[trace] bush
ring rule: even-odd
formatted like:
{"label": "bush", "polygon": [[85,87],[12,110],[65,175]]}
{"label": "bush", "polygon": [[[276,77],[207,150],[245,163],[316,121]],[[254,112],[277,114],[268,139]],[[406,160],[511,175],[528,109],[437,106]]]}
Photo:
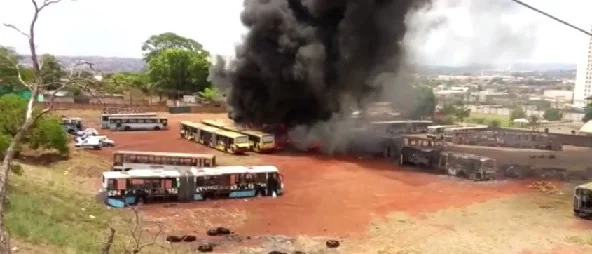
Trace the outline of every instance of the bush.
{"label": "bush", "polygon": [[559,109],[555,108],[549,108],[545,110],[543,116],[544,119],[550,121],[558,121],[562,119],[563,118],[563,114]]}
{"label": "bush", "polygon": [[499,128],[501,125],[501,121],[499,120],[491,120],[487,121],[487,123],[488,127],[493,128]]}
{"label": "bush", "polygon": [[35,149],[43,148],[44,149],[54,149],[64,155],[69,153],[69,147],[68,145],[69,141],[68,136],[61,124],[61,120],[55,117],[51,116],[46,116],[39,119],[28,135],[28,144],[30,148]]}
{"label": "bush", "polygon": [[[68,137],[62,126],[60,119],[49,115],[44,115],[39,118],[22,140],[22,144],[28,146],[33,149],[54,149],[65,155],[69,152]],[[5,152],[13,137],[25,121],[25,114],[27,105],[27,101],[16,95],[8,94],[0,97],[0,148],[2,152]],[[34,114],[38,114],[40,110],[35,110]],[[17,151],[21,150],[19,144]]]}

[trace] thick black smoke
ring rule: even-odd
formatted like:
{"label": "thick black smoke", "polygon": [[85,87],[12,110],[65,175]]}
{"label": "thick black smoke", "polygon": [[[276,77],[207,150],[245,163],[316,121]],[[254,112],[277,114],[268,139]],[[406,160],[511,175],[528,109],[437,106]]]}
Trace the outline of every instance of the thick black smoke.
{"label": "thick black smoke", "polygon": [[428,5],[430,0],[245,0],[241,20],[249,30],[243,43],[236,51],[236,58],[228,66],[220,60],[210,73],[212,81],[227,91],[227,101],[232,110],[236,121],[262,124],[284,123],[290,126],[307,125],[330,119],[334,113],[346,112],[352,106],[358,107],[373,98],[384,97],[384,93],[392,93],[395,82],[385,82],[390,76],[384,77],[383,73],[398,73],[405,62],[403,40],[407,31],[406,22],[407,15],[417,9]]}

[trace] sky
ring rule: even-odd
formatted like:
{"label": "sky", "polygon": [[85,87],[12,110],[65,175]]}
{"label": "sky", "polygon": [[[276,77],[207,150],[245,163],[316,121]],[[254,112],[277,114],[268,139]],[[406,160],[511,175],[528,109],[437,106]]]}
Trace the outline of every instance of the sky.
{"label": "sky", "polygon": [[[213,54],[233,55],[235,46],[246,31],[239,19],[243,0],[142,0],[81,0],[75,1],[65,0],[59,4],[51,6],[42,13],[36,31],[39,52],[63,55],[125,57],[141,57],[141,45],[149,36],[164,32],[174,32],[198,41]],[[456,8],[443,8],[415,18],[418,23],[431,19],[447,19],[446,25],[414,37],[409,41],[418,61],[439,64],[454,64],[481,61],[516,61],[546,63],[577,63],[585,51],[588,36],[517,5],[509,9],[488,7],[477,3],[488,0],[435,0],[442,2],[462,2],[461,6]],[[592,16],[588,13],[592,8],[592,0],[522,0],[587,30],[592,27]],[[30,0],[0,0],[0,23],[12,24],[27,30],[32,14],[32,5]],[[1,26],[0,31],[0,45],[14,47],[20,53],[28,53],[26,38],[12,30]],[[512,2],[509,0],[489,0],[498,3]]]}

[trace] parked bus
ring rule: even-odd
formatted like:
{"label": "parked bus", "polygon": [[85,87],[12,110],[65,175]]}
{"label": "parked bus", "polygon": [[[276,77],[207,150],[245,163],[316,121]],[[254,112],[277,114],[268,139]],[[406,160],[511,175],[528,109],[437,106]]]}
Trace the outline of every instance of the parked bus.
{"label": "parked bus", "polygon": [[198,201],[216,198],[240,198],[253,197],[258,195],[267,196],[284,195],[283,177],[275,166],[223,166],[210,168],[193,168],[185,170],[164,170],[142,169],[127,171],[109,171],[103,173],[102,182],[102,190],[106,195],[106,203],[110,206],[119,208],[144,202],[159,201],[174,201],[183,202]]}
{"label": "parked bus", "polygon": [[225,130],[229,131],[236,132],[246,135],[249,139],[250,145],[250,150],[258,153],[265,152],[269,152],[276,149],[275,135],[271,134],[260,131],[254,130],[248,130],[245,128],[240,127],[233,124],[226,124],[220,121],[212,120],[203,120],[202,123],[206,125],[216,127]]}
{"label": "parked bus", "polygon": [[433,121],[423,120],[399,120],[395,121],[375,121],[370,123],[371,130],[382,132],[397,134],[408,134],[427,133],[427,127],[433,124]]}
{"label": "parked bus", "polygon": [[248,151],[250,146],[248,136],[240,133],[228,131],[215,127],[205,125],[200,123],[184,121],[180,126],[180,131],[181,137],[191,140],[218,150],[234,154],[240,154]]}
{"label": "parked bus", "polygon": [[427,138],[435,139],[439,139],[443,140],[444,138],[444,130],[448,128],[452,128],[459,127],[458,125],[436,125],[434,126],[428,126],[427,129]]}
{"label": "parked bus", "polygon": [[140,130],[164,130],[168,129],[168,120],[166,117],[152,116],[110,116],[109,119],[109,129],[118,131],[125,130],[123,131]]}
{"label": "parked bus", "polygon": [[573,211],[576,216],[583,218],[589,218],[592,214],[592,181],[578,186],[574,188],[573,203]]}
{"label": "parked bus", "polygon": [[116,151],[113,155],[113,160],[112,171],[127,171],[135,169],[147,169],[154,168],[172,170],[195,167],[212,167],[216,166],[216,157],[212,154],[201,154],[179,153],[155,152],[129,151]]}
{"label": "parked bus", "polygon": [[480,130],[487,130],[489,126],[481,125],[477,125],[473,126],[462,126],[449,128],[445,128],[443,132],[443,139],[447,141],[452,141],[454,138],[456,133],[463,132],[461,131]]}
{"label": "parked bus", "polygon": [[83,129],[82,119],[78,117],[65,117],[63,118],[62,119],[62,125],[65,131],[70,134],[75,134],[79,131],[82,131]]}
{"label": "parked bus", "polygon": [[109,121],[110,117],[155,117],[158,115],[155,113],[104,113],[100,115],[101,128],[105,129],[109,128]]}

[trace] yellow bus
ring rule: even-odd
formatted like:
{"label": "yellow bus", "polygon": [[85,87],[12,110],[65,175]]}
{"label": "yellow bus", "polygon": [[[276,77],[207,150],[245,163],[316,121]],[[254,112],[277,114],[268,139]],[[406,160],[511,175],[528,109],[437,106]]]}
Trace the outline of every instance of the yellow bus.
{"label": "yellow bus", "polygon": [[240,133],[246,135],[249,139],[250,146],[250,150],[259,153],[266,152],[270,152],[276,149],[275,135],[255,130],[248,130],[239,126],[232,124],[227,124],[221,121],[211,120],[203,120],[202,123],[206,125],[216,127],[228,131]]}
{"label": "yellow bus", "polygon": [[186,121],[182,121],[180,125],[180,135],[181,137],[213,148],[233,154],[240,154],[248,151],[250,146],[248,136],[240,133],[228,131],[213,126],[209,126],[199,123]]}
{"label": "yellow bus", "polygon": [[215,143],[215,148],[218,150],[227,152],[233,154],[241,154],[247,152],[249,149],[250,145],[248,137],[245,135],[240,133],[234,132],[218,129],[213,136],[213,140]]}

